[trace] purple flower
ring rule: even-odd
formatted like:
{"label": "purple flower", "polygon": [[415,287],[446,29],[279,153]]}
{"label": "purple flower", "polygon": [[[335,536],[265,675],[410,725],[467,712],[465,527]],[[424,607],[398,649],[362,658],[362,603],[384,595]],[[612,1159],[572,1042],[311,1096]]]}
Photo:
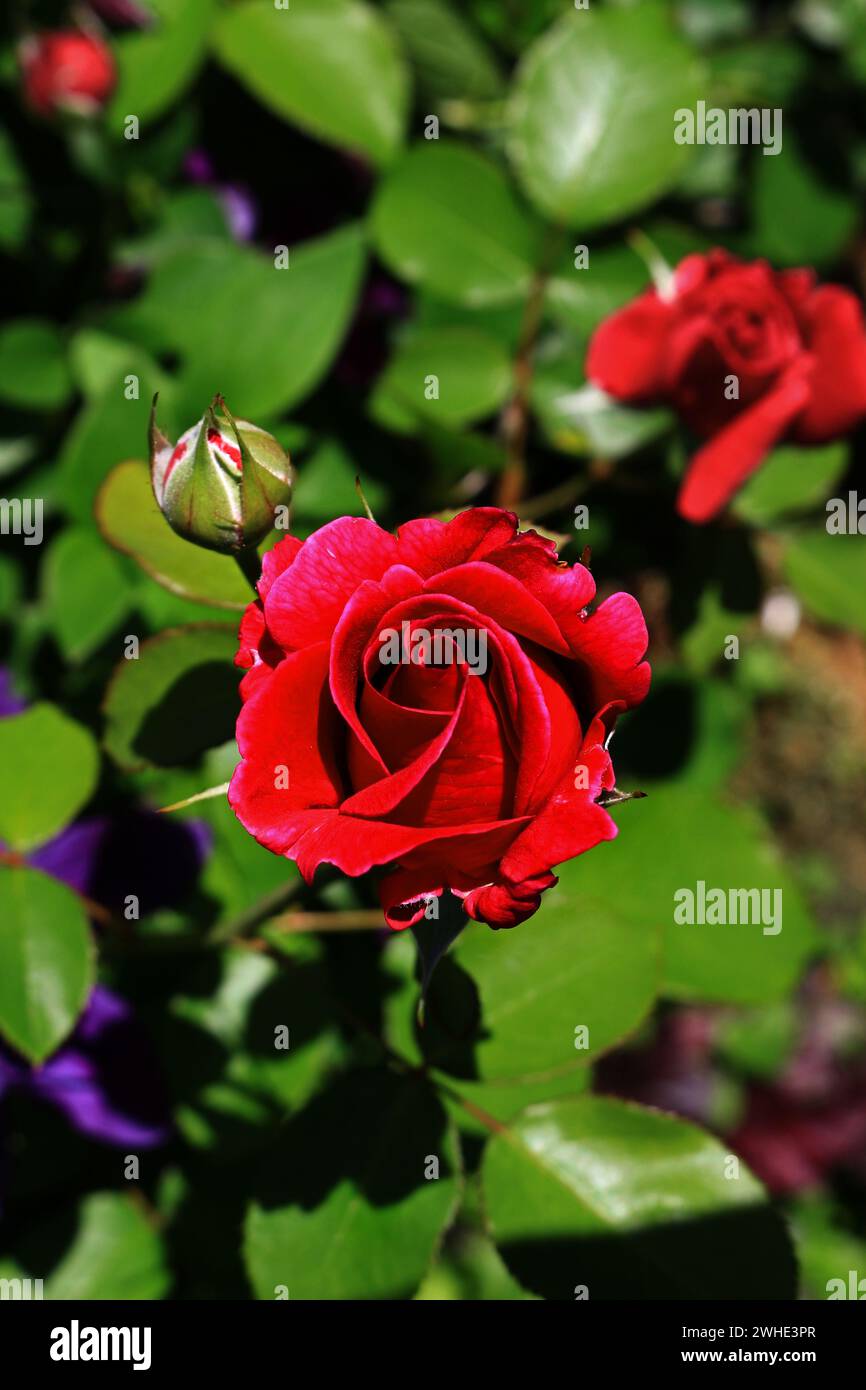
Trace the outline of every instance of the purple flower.
{"label": "purple flower", "polygon": [[128,1004],[103,986],[97,985],[71,1037],[39,1067],[33,1066],[0,1041],[0,1100],[13,1091],[39,1098],[59,1108],[77,1131],[106,1144],[135,1148],[150,1148],[165,1143],[171,1134],[167,1101],[151,1049]]}

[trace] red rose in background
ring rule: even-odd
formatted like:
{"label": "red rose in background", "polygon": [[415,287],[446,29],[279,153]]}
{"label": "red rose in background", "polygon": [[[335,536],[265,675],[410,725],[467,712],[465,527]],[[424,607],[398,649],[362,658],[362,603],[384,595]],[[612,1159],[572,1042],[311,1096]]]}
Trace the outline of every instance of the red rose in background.
{"label": "red rose in background", "polygon": [[[719,512],[775,445],[784,439],[808,445],[824,443],[850,431],[866,413],[866,330],[859,302],[852,293],[838,286],[816,286],[812,270],[775,271],[764,261],[743,263],[721,249],[705,255],[690,255],[678,265],[668,295],[651,288],[599,326],[588,348],[587,377],[618,400],[640,405],[669,402],[696,435],[709,441],[693,457],[678,499],[678,512],[689,521],[706,522]],[[726,378],[737,377],[739,399],[726,399]]]}
{"label": "red rose in background", "polygon": [[[355,877],[382,866],[381,897],[388,923],[401,928],[421,919],[428,896],[456,893],[470,917],[501,927],[514,925],[537,911],[541,893],[556,882],[550,868],[616,835],[616,826],[596,798],[615,784],[606,739],[620,711],[643,700],[649,685],[645,623],[636,600],[620,592],[588,614],[596,588],[587,568],[559,563],[554,545],[532,532],[518,534],[516,517],[493,507],[466,511],[447,523],[425,519],[410,522],[392,536],[367,519],[342,517],[302,541],[287,537],[265,556],[259,599],[244,615],[237,664],[246,669],[237,734],[241,757],[228,796],[243,825],[268,849],[296,860],[307,880],[324,861]],[[439,654],[425,640],[444,632]],[[474,666],[460,659],[460,633]],[[403,651],[394,660],[395,633]]]}
{"label": "red rose in background", "polygon": [[104,106],[113,92],[116,81],[116,68],[110,48],[97,36],[73,30],[43,33],[28,39],[22,45],[20,55],[25,95],[30,106],[39,114],[46,117],[63,110],[91,116]]}

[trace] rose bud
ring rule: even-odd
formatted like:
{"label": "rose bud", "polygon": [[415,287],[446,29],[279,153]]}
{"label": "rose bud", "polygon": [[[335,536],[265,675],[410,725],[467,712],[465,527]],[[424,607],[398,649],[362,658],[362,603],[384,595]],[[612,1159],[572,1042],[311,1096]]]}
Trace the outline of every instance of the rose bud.
{"label": "rose bud", "polygon": [[116,67],[110,48],[96,35],[73,30],[42,33],[25,40],[20,49],[20,62],[26,99],[31,108],[46,118],[63,111],[91,117],[105,106],[116,85]]}
{"label": "rose bud", "polygon": [[173,445],[155,424],[156,396],[152,407],[150,430],[151,480],[156,500],[171,528],[186,539],[213,550],[236,554],[253,548],[274,528],[277,508],[288,507],[291,499],[293,470],[288,456],[274,437],[247,421],[235,421],[220,396],[216,396],[203,417]]}

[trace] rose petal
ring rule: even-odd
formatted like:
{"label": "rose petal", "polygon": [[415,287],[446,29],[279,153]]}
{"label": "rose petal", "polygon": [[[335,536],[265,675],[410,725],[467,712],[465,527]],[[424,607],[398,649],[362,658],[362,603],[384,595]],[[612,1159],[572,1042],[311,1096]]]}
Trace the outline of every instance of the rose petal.
{"label": "rose petal", "polygon": [[[296,812],[338,807],[344,792],[336,760],[344,733],[328,687],[328,645],[323,643],[285,658],[267,683],[259,687],[245,703],[238,719],[237,740],[243,761],[236,767],[227,796],[238,818],[256,839],[276,853],[285,854],[298,832]],[[288,784],[278,786],[282,768],[288,769]]]}
{"label": "rose petal", "polygon": [[677,508],[680,515],[690,521],[702,524],[715,516],[762,461],[771,448],[783,437],[794,419],[811,398],[808,378],[812,364],[810,359],[800,358],[790,367],[773,390],[740,415],[700,450],[692,460],[679,494]]}
{"label": "rose petal", "polygon": [[815,362],[811,380],[811,397],[805,409],[797,419],[793,433],[797,440],[806,443],[822,443],[848,432],[866,415],[866,328],[860,303],[850,291],[834,286],[825,286],[813,292],[800,311],[806,327],[807,345]]}
{"label": "rose petal", "polygon": [[266,624],[274,639],[286,650],[297,650],[331,638],[347,603],[364,580],[378,580],[397,559],[395,538],[366,518],[344,517],[325,525],[303,542],[290,567],[276,577],[264,600]]}
{"label": "rose petal", "polygon": [[603,321],[595,331],[589,345],[586,363],[586,378],[618,400],[648,404],[660,396],[665,387],[665,344],[673,319],[672,306],[661,299],[655,289],[650,289]]}
{"label": "rose petal", "polygon": [[495,507],[482,507],[465,510],[447,522],[428,518],[410,521],[397,529],[398,560],[409,566],[425,579],[470,561],[484,558],[489,552],[509,542],[516,535],[518,522],[514,514]]}

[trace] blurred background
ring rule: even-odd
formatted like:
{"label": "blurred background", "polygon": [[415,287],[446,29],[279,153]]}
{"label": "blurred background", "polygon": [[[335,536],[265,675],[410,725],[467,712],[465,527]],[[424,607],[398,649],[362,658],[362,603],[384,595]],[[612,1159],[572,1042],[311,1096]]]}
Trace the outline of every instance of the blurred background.
{"label": "blurred background", "polygon": [[[483,1133],[459,1096],[505,1124],[529,1103],[588,1094],[625,1098],[692,1120],[750,1166],[797,1251],[799,1294],[825,1298],[828,1279],[866,1273],[866,549],[861,535],[828,536],[825,503],[864,486],[862,435],[814,450],[778,449],[716,524],[698,530],[675,517],[676,488],[694,444],[666,410],[627,411],[585,386],[584,353],[595,325],[651,282],[651,267],[715,245],[865,291],[866,9],[863,0],[591,2],[589,19],[563,0],[294,0],[286,13],[266,0],[93,0],[76,4],[17,1],[4,7],[0,61],[0,493],[44,504],[41,544],[5,524],[0,543],[0,910],[13,925],[0,941],[0,1275],[45,1277],[47,1297],[273,1298],[284,1238],[305,1255],[292,1297],[521,1298],[546,1293],[545,1280],[493,1245],[478,1179]],[[540,914],[510,934],[473,930],[439,969],[419,1031],[412,940],[375,930],[370,885],[333,879],[301,892],[292,867],[256,846],[217,797],[164,817],[156,809],[227,781],[236,757],[234,635],[246,591],[230,560],[196,551],[148,520],[147,417],[157,390],[162,428],[174,438],[198,419],[215,392],[290,448],[299,477],[292,530],[302,537],[340,513],[358,514],[355,474],[380,524],[497,501],[556,538],[571,561],[589,549],[600,597],[623,587],[638,596],[650,629],[653,691],[614,738],[618,786],[649,794],[616,810],[620,839],[571,864]],[[298,1198],[305,1213],[330,1210],[345,1179],[333,1151],[359,1099],[344,1077],[381,1059],[383,1045],[442,1078],[441,1111],[462,1154],[434,1216],[401,1188],[369,1192],[361,1274],[320,1269],[315,1220],[294,1228],[259,1170],[290,1150],[311,1155]],[[710,105],[783,108],[784,150],[673,144],[672,111],[701,97]],[[784,930],[674,926],[672,892],[696,884],[783,888]],[[289,897],[307,913],[342,914],[352,929],[291,931],[272,924]],[[60,74],[39,45],[44,33],[75,30],[93,47]],[[20,982],[50,958],[61,982],[22,1006]],[[159,662],[123,662],[129,637],[158,653]],[[514,1000],[503,953],[534,991]],[[274,1019],[291,1025],[291,1051],[274,1053]],[[358,1133],[389,1099],[382,1077]],[[567,168],[556,152],[573,137],[582,151]],[[593,1045],[581,1056],[572,1037],[586,1023]],[[390,1272],[376,1283],[379,1241]],[[171,634],[194,623],[195,643]]]}

